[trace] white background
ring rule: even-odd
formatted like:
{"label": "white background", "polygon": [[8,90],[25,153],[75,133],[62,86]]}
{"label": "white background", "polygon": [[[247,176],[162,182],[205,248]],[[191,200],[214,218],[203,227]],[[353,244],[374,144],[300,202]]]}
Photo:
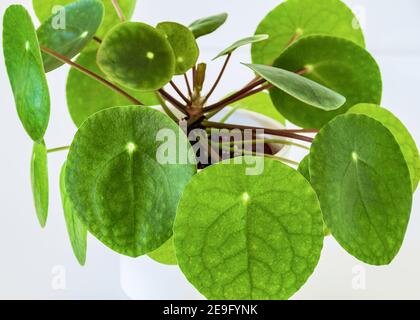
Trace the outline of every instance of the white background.
{"label": "white background", "polygon": [[[50,171],[50,214],[46,230],[41,230],[37,223],[32,201],[29,176],[29,163],[32,144],[18,121],[10,88],[6,75],[2,55],[0,55],[0,221],[0,298],[53,298],[126,298],[120,286],[119,257],[93,238],[89,239],[87,267],[79,267],[73,257],[66,233],[59,195],[58,181],[60,168],[66,154],[52,154],[49,159]],[[413,135],[416,141],[420,141],[418,92],[420,87],[420,0],[346,0],[360,15],[365,30],[368,48],[376,58],[382,70],[384,85],[383,105],[392,110],[406,125]],[[420,297],[420,202],[417,194],[406,239],[400,253],[391,266],[383,267],[373,267],[362,264],[343,251],[331,237],[326,240],[321,260],[314,274],[303,288],[294,298],[310,299],[379,298],[407,299]],[[228,0],[218,1],[186,0],[139,0],[133,20],[155,24],[160,21],[171,20],[187,24],[197,18],[225,11],[230,14],[228,22],[216,33],[200,40],[202,51],[202,60],[207,61],[218,51],[239,38],[253,34],[258,23],[270,9],[274,8],[281,0]],[[69,144],[76,130],[67,112],[65,96],[65,81],[68,68],[64,67],[48,75],[52,100],[52,115],[46,139],[49,148]],[[248,47],[238,53],[217,94],[221,96],[241,86],[251,78],[251,74],[239,65],[239,61],[249,61]],[[0,0],[1,17],[9,4],[16,3],[23,4],[32,13],[31,0]],[[64,271],[66,280],[65,290],[54,287],[54,275]],[[353,284],[355,273],[365,275],[365,289],[356,289]],[[208,78],[214,77],[219,67],[219,63],[211,63]]]}

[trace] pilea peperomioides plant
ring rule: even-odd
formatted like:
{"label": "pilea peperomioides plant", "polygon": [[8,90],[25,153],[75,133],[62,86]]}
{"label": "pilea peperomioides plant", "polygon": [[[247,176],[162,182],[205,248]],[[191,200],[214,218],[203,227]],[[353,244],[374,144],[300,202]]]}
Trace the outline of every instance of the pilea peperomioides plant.
{"label": "pilea peperomioides plant", "polygon": [[[381,107],[382,84],[380,71],[374,59],[365,49],[364,37],[353,13],[339,0],[287,0],[270,12],[258,27],[255,35],[240,40],[219,53],[215,59],[225,59],[220,74],[208,91],[203,90],[207,64],[199,63],[199,48],[196,39],[217,30],[227,19],[227,13],[197,20],[188,27],[175,22],[163,22],[154,27],[141,22],[129,22],[137,1],[95,0],[33,0],[34,9],[42,24],[36,31],[28,12],[20,4],[9,7],[4,16],[3,39],[4,56],[20,120],[34,143],[31,167],[35,207],[41,225],[45,227],[48,210],[48,153],[68,150],[68,156],[62,170],[60,183],[65,217],[73,250],[80,263],[85,264],[88,231],[118,253],[134,257],[147,255],[160,263],[178,265],[189,281],[208,299],[287,299],[300,289],[317,266],[325,236],[331,234],[351,255],[368,264],[383,265],[391,263],[401,247],[410,216],[413,195],[420,178],[419,152],[409,132],[393,114]],[[78,129],[71,146],[48,149],[43,139],[48,126],[50,106],[49,91],[45,74],[64,65],[71,65],[67,85],[67,101],[70,114]],[[244,87],[217,101],[211,99],[236,49],[252,43],[252,63],[243,63],[255,75]],[[270,118],[279,124],[277,129],[227,122],[240,109],[252,116]],[[311,150],[300,164],[275,151],[287,145]],[[283,116],[302,129],[285,129]]]}

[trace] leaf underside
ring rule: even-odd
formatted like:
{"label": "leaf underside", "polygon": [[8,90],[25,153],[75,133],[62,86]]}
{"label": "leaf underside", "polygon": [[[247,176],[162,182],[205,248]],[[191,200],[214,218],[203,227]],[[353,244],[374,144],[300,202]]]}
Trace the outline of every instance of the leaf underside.
{"label": "leaf underside", "polygon": [[32,190],[34,202],[39,223],[43,229],[46,225],[48,215],[49,199],[48,165],[47,149],[44,142],[39,143],[35,142],[33,146],[31,162],[31,178]]}

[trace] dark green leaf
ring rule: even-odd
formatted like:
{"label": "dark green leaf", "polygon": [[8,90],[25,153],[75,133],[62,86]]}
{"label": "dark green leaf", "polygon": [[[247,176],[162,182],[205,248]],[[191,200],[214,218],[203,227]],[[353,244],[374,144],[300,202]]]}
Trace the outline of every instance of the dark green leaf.
{"label": "dark green leaf", "polygon": [[31,163],[31,179],[33,196],[37,215],[40,224],[43,229],[46,225],[48,213],[49,199],[48,167],[48,156],[46,147],[44,142],[39,143],[35,142],[33,147]]}
{"label": "dark green leaf", "polygon": [[48,86],[43,68],[41,55],[35,30],[31,19],[28,13],[24,7],[19,5],[13,5],[8,8],[5,13],[3,23],[3,45],[4,57],[10,82],[14,95],[17,111],[20,119],[28,135],[35,141],[41,141],[48,126],[50,111],[50,100]]}
{"label": "dark green leaf", "polygon": [[215,60],[220,57],[230,54],[237,49],[241,47],[246,45],[263,41],[268,40],[269,36],[265,34],[259,34],[261,35],[256,35],[242,39],[234,43],[226,49],[219,53],[213,60]]}
{"label": "dark green leaf", "polygon": [[204,18],[197,20],[190,24],[189,28],[193,33],[196,39],[197,38],[209,34],[215,31],[225,23],[227,19],[228,15],[227,13],[223,13],[221,14],[220,14]]}

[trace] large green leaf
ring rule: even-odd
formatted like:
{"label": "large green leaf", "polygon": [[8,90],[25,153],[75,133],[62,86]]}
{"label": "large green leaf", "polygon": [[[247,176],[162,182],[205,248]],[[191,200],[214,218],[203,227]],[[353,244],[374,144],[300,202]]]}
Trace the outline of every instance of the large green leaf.
{"label": "large green leaf", "polygon": [[190,24],[189,28],[193,33],[196,39],[197,38],[209,34],[215,31],[219,28],[226,22],[228,15],[227,13],[224,13],[212,16],[211,16],[197,20]]}
{"label": "large green leaf", "polygon": [[[55,10],[61,8],[57,6],[65,6],[77,0],[32,0],[33,5],[35,13],[40,21],[43,22],[50,18],[50,16],[59,13]],[[119,23],[120,23],[120,19],[112,3],[112,0],[101,0],[104,6],[105,13],[103,21],[99,29],[97,30],[96,35],[101,38],[105,36],[108,31],[114,26]],[[126,19],[130,20],[134,11],[136,4],[137,0],[119,0],[118,3]]]}
{"label": "large green leaf", "polygon": [[196,63],[198,59],[199,55],[199,49],[197,43],[193,34],[188,28],[180,24],[173,22],[163,22],[158,24],[156,28],[162,31],[166,36],[173,49],[176,59],[175,74],[179,75],[183,74],[192,68]]}
{"label": "large green leaf", "polygon": [[270,91],[273,103],[286,118],[298,126],[306,128],[321,128],[329,121],[338,115],[345,113],[352,106],[362,102],[379,104],[382,96],[382,84],[380,71],[376,62],[366,50],[350,41],[338,38],[326,36],[312,36],[301,39],[287,49],[276,61],[274,66],[294,72],[300,70],[307,71],[304,76],[341,94],[346,98],[346,103],[339,109],[332,111],[326,111],[315,108],[292,97],[279,89],[275,88]]}
{"label": "large green leaf", "polygon": [[187,186],[178,208],[174,229],[174,240],[179,266],[190,282],[209,299],[287,299],[301,287],[312,273],[318,262],[323,244],[323,229],[321,212],[315,192],[305,178],[288,166],[276,160],[259,158],[264,166],[262,175],[246,175],[247,163],[256,158],[244,157],[242,164],[234,164],[228,161],[211,166],[197,174]]}
{"label": "large green leaf", "polygon": [[[104,14],[104,8],[101,0],[80,0],[64,7],[63,12],[63,17],[52,16],[41,25],[37,31],[40,44],[69,58],[73,58],[91,41],[102,22]],[[63,65],[63,62],[44,52],[43,57],[45,71],[49,72]]]}
{"label": "large green leaf", "polygon": [[270,37],[268,41],[254,44],[252,48],[252,62],[260,64],[271,64],[275,61],[285,48],[299,38],[312,35],[327,35],[341,37],[353,41],[359,45],[364,47],[365,44],[363,34],[356,17],[348,7],[340,0],[289,0],[282,3],[273,10],[265,17],[256,30],[256,34],[268,34]]}
{"label": "large green leaf", "polygon": [[276,87],[289,95],[310,106],[327,111],[335,110],[342,106],[346,101],[345,97],[337,93],[326,87],[293,72],[274,67],[254,64],[244,64]]}
{"label": "large green leaf", "polygon": [[64,213],[65,220],[69,237],[73,252],[79,263],[83,266],[86,262],[87,240],[87,229],[85,225],[81,222],[76,213],[74,207],[71,202],[68,196],[66,189],[65,180],[65,175],[66,165],[65,162],[61,170],[60,179],[60,189],[62,202]]}
{"label": "large green leaf", "polygon": [[12,5],[6,10],[3,21],[3,49],[5,62],[9,78],[14,95],[17,111],[24,128],[30,137],[35,141],[41,141],[48,126],[50,111],[50,100],[48,86],[43,68],[41,55],[35,29],[31,19],[28,13],[24,7],[19,5]]}
{"label": "large green leaf", "polygon": [[175,250],[173,242],[173,238],[171,238],[160,247],[154,251],[150,253],[148,253],[148,256],[157,262],[167,265],[177,265],[177,261],[175,253]]}
{"label": "large green leaf", "polygon": [[48,167],[48,154],[47,149],[43,141],[39,143],[35,142],[33,146],[31,162],[31,180],[33,196],[37,215],[40,224],[43,229],[46,225],[48,213],[49,199]]}
{"label": "large green leaf", "polygon": [[[67,81],[66,90],[67,102],[70,114],[74,122],[78,127],[90,116],[96,112],[111,107],[129,105],[133,104],[127,98],[105,86],[94,79],[72,68],[69,73]],[[87,52],[82,54],[77,58],[76,62],[86,68],[106,78],[97,65],[96,60],[96,52]],[[143,92],[131,90],[126,90],[133,96],[147,106],[158,105],[159,103],[154,92]]]}
{"label": "large green leaf", "polygon": [[168,141],[173,152],[194,158],[194,154],[184,133],[171,119],[158,111],[138,106],[129,106],[106,109],[95,114],[86,120],[78,131],[73,142],[68,156],[66,174],[66,186],[69,197],[78,216],[92,234],[115,251],[130,256],[139,256],[150,252],[158,248],[172,236],[172,227],[178,203],[185,186],[196,170],[196,165],[179,163],[175,158],[172,163],[165,164],[157,156],[164,152],[165,146],[159,139],[160,134],[172,135],[173,139]]}
{"label": "large green leaf", "polygon": [[231,104],[229,105],[235,109],[242,109],[251,111],[259,113],[268,117],[275,120],[284,125],[286,124],[285,118],[279,113],[272,103],[269,94],[265,92],[260,92],[255,94]]}
{"label": "large green leaf", "polygon": [[154,28],[146,24],[137,22],[125,22],[115,27],[108,33],[101,46],[98,52],[97,59],[98,64],[104,73],[117,82],[133,90],[155,90],[159,89],[169,82],[173,76],[175,71],[175,58],[173,50],[169,42],[163,34]]}
{"label": "large green leaf", "polygon": [[265,34],[260,34],[262,35],[256,35],[249,37],[247,37],[237,41],[221,52],[212,60],[215,60],[220,57],[230,54],[237,49],[243,46],[250,44],[267,40],[269,36]]}
{"label": "large green leaf", "polygon": [[412,199],[412,186],[409,172],[406,162],[398,144],[391,132],[379,122],[365,115],[347,114],[338,117],[325,126],[316,137],[311,148],[310,165],[311,182],[317,192],[326,224],[334,236],[344,249],[360,260],[373,265],[385,265],[390,263],[398,252],[403,241],[410,215]]}
{"label": "large green leaf", "polygon": [[348,113],[364,114],[380,122],[391,131],[401,148],[401,150],[407,162],[413,186],[413,193],[416,189],[420,178],[420,158],[416,143],[410,133],[400,120],[389,111],[377,105],[369,104],[358,104],[350,109]]}

